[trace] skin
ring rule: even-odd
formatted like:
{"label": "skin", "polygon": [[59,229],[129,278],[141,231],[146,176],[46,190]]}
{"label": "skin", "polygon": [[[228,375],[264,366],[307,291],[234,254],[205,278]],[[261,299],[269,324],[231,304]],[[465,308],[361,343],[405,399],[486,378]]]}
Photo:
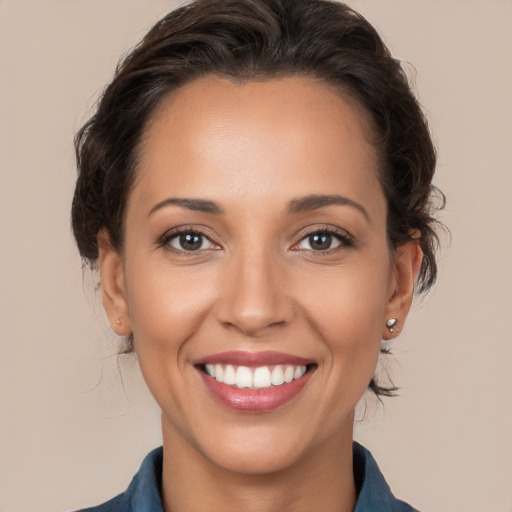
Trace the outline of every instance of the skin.
{"label": "skin", "polygon": [[[369,384],[377,364],[381,339],[393,336],[384,324],[388,318],[398,318],[402,327],[408,312],[421,259],[419,245],[410,243],[390,251],[386,235],[386,201],[379,182],[377,154],[368,137],[369,124],[360,108],[325,83],[302,77],[237,84],[208,76],[193,82],[170,94],[154,115],[144,135],[137,178],[127,202],[124,249],[119,253],[110,245],[107,232],[99,233],[100,263],[104,304],[113,329],[122,336],[134,332],[136,352],[148,386],[161,408],[164,447],[163,498],[166,512],[205,511],[352,511],[356,497],[352,466],[353,410]],[[229,409],[211,397],[192,362],[205,355],[234,350],[283,352],[314,360],[317,367],[303,390],[289,402],[275,410],[262,413],[246,413]],[[289,211],[291,201],[311,195],[341,195],[355,204],[332,204],[304,211]],[[200,251],[185,251],[171,231],[178,226],[205,234]],[[214,201],[222,213],[196,211],[177,204],[155,207],[169,198],[190,198]],[[327,250],[313,250],[308,234],[327,230],[340,232]]]}

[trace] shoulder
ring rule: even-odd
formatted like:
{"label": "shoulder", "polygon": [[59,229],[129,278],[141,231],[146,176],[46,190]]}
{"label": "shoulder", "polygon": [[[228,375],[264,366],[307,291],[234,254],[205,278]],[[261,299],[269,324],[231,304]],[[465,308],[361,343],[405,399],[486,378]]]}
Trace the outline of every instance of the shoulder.
{"label": "shoulder", "polygon": [[419,512],[405,502],[398,499],[393,495],[390,488],[380,470],[374,458],[368,450],[356,442],[353,442],[353,456],[354,474],[358,491],[358,498],[354,512]]}
{"label": "shoulder", "polygon": [[114,498],[100,505],[93,507],[82,509],[76,512],[123,512],[131,510],[128,497],[127,497],[126,493],[122,493]]}
{"label": "shoulder", "polygon": [[84,509],[76,512],[163,512],[163,508],[160,495],[162,469],[163,451],[161,447],[154,450],[147,455],[143,461],[137,473],[132,480],[129,486],[125,492],[100,505]]}

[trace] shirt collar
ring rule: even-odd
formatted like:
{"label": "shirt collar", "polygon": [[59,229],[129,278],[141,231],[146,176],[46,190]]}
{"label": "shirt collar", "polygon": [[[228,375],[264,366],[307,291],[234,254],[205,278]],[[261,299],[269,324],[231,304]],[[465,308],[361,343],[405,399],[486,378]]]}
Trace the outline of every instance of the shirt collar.
{"label": "shirt collar", "polygon": [[358,491],[358,497],[354,512],[415,512],[415,510],[406,503],[395,498],[390,489],[375,460],[369,451],[355,441],[353,444],[353,459],[354,473],[356,484]]}

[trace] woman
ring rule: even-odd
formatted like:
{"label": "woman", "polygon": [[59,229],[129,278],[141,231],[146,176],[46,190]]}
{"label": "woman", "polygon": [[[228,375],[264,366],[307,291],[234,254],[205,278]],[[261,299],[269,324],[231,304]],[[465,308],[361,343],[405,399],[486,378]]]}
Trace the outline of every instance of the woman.
{"label": "woman", "polygon": [[368,386],[378,395],[391,395],[394,389],[381,386],[374,375],[382,340],[393,340],[402,330],[414,293],[427,291],[436,278],[434,222],[431,201],[435,153],[423,115],[400,68],[369,23],[343,4],[319,0],[199,0],[164,17],[119,67],[91,119],[76,138],[79,176],[73,203],[73,229],[82,256],[100,269],[104,305],[113,330],[136,352],[147,385],[162,410],[163,448],[150,453],[127,491],[93,511],[174,511],[405,511],[414,509],[392,495],[371,454],[352,441],[354,408]]}

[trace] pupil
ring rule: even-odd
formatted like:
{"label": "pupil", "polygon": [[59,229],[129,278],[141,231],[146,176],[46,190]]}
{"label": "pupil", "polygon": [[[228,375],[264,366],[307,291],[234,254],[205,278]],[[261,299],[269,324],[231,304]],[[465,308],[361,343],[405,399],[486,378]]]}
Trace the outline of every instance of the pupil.
{"label": "pupil", "polygon": [[309,237],[310,245],[313,249],[320,250],[325,250],[330,248],[331,244],[332,236],[328,234],[314,234]]}
{"label": "pupil", "polygon": [[189,250],[197,250],[201,248],[202,242],[202,236],[197,234],[189,233],[188,234],[184,234],[180,236],[180,244],[184,249]]}

